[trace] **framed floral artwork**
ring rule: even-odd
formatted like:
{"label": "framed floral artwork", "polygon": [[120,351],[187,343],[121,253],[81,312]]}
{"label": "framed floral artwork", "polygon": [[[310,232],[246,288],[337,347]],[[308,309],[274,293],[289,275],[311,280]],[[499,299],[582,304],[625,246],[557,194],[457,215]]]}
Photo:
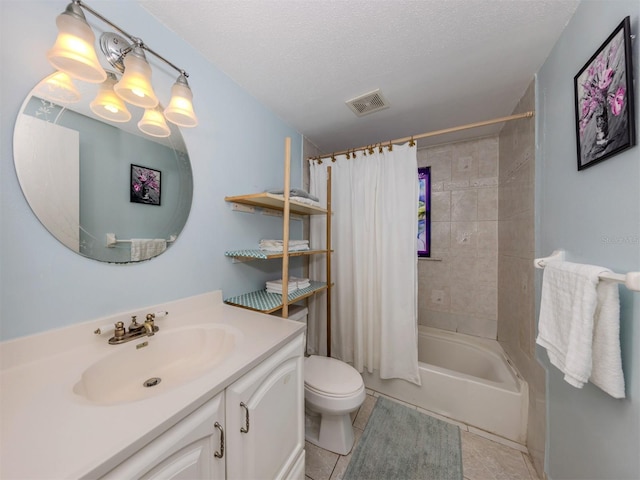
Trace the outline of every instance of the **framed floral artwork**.
{"label": "framed floral artwork", "polygon": [[630,19],[626,17],[574,78],[578,171],[590,167],[635,145],[635,128]]}
{"label": "framed floral artwork", "polygon": [[161,205],[161,172],[150,168],[131,164],[130,195],[130,202],[147,204],[152,205]]}
{"label": "framed floral artwork", "polygon": [[418,205],[418,220],[417,251],[419,257],[430,257],[431,229],[430,206],[431,194],[430,167],[418,167],[419,192]]}

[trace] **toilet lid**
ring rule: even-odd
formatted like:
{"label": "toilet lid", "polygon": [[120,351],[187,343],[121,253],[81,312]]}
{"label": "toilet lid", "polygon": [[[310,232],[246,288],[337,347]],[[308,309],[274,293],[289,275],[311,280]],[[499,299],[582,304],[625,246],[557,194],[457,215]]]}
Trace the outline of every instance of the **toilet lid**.
{"label": "toilet lid", "polygon": [[355,393],[363,388],[363,380],[359,373],[351,366],[346,363],[333,358],[313,355],[305,359],[304,367],[305,371],[304,376],[306,388],[310,388],[316,392],[330,396],[347,396]]}

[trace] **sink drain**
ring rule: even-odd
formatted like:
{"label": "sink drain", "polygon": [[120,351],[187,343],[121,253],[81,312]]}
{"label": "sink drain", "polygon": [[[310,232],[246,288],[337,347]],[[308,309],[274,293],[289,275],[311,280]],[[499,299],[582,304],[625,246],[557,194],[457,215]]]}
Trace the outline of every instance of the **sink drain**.
{"label": "sink drain", "polygon": [[143,382],[143,386],[146,387],[152,387],[157,385],[161,382],[161,378],[157,377],[153,377]]}

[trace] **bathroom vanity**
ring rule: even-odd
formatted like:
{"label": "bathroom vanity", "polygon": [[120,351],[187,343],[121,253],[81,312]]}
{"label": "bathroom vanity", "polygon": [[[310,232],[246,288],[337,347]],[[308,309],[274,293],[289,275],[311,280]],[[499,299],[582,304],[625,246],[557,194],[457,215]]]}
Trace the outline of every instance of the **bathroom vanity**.
{"label": "bathroom vanity", "polygon": [[[273,478],[304,479],[304,435],[303,342],[304,324],[223,304],[220,291],[210,293],[96,320],[0,344],[1,376],[1,478],[185,478],[220,479]],[[156,322],[159,332],[121,345],[108,345],[109,334],[93,335],[97,327],[158,311],[166,311],[170,314]],[[150,387],[143,387],[144,379],[161,379]]]}

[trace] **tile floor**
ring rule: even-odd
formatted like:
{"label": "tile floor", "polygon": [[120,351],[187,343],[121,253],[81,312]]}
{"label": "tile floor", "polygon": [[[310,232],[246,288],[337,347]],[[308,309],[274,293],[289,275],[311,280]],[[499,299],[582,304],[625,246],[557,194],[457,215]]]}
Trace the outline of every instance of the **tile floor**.
{"label": "tile floor", "polygon": [[[461,431],[463,467],[464,480],[539,480],[530,459],[523,446],[517,444],[466,425],[448,419],[408,404],[404,404],[410,407],[445,421],[458,425]],[[341,480],[351,457],[351,453],[345,456],[328,451],[306,442],[306,480]],[[367,389],[367,397],[361,408],[352,416],[357,446],[378,396],[382,395]]]}

